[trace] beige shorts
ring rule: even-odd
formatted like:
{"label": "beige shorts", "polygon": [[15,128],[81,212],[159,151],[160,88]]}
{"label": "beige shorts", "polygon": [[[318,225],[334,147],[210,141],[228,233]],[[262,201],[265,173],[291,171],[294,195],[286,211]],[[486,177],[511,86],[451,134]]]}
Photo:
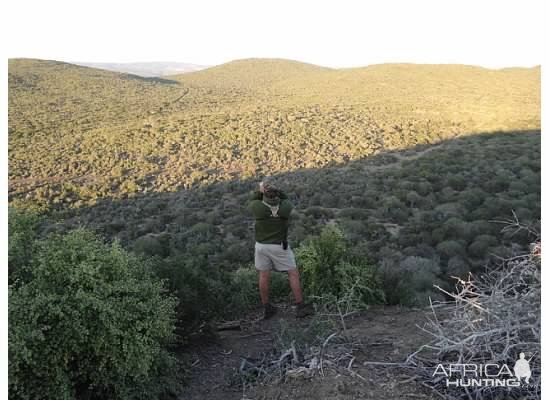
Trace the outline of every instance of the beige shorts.
{"label": "beige shorts", "polygon": [[289,245],[286,251],[281,244],[265,244],[256,242],[255,247],[255,266],[257,270],[262,271],[273,269],[282,272],[296,269],[296,263],[294,254]]}

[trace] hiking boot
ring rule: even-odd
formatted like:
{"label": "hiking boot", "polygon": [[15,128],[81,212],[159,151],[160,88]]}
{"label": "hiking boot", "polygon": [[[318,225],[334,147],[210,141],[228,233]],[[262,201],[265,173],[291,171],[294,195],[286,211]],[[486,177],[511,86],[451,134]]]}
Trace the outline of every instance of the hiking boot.
{"label": "hiking boot", "polygon": [[264,304],[264,319],[268,319],[274,316],[277,312],[277,308],[272,305],[273,304],[268,303],[266,304]]}
{"label": "hiking boot", "polygon": [[297,318],[301,318],[315,314],[314,313],[314,309],[312,305],[307,303],[300,303],[296,305],[296,316]]}

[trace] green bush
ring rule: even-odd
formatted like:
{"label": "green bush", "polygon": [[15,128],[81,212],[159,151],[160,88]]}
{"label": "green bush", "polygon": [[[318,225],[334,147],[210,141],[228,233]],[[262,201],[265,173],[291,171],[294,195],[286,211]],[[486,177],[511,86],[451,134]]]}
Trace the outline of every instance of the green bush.
{"label": "green bush", "polygon": [[453,188],[454,190],[461,191],[465,189],[467,184],[465,179],[463,175],[461,174],[456,174],[449,176],[447,179],[447,184]]}
{"label": "green bush", "polygon": [[226,309],[227,297],[232,295],[230,288],[230,273],[221,269],[218,264],[212,263],[200,256],[191,257],[176,255],[163,260],[155,256],[155,271],[159,277],[168,281],[170,288],[176,295],[179,301],[177,308],[178,312],[178,321],[186,325],[190,325],[195,322],[208,319],[222,314]]}
{"label": "green bush", "polygon": [[169,252],[169,235],[165,233],[159,234],[155,234],[149,233],[145,235],[138,238],[134,243],[133,250],[138,254],[142,254],[148,256],[156,256],[164,257],[168,256]]}
{"label": "green bush", "polygon": [[465,278],[467,276],[469,269],[469,264],[465,261],[463,257],[459,256],[454,256],[449,259],[445,271],[446,278],[455,277]]}
{"label": "green bush", "polygon": [[391,195],[384,198],[382,202],[382,215],[387,218],[392,222],[401,223],[407,220],[408,216],[408,211],[406,207],[396,196]]}
{"label": "green bush", "polygon": [[474,241],[468,248],[468,253],[473,257],[482,258],[488,255],[488,250],[489,248],[498,244],[498,240],[492,235],[483,234],[476,237]]}
{"label": "green bush", "polygon": [[403,275],[403,279],[405,280],[415,296],[413,303],[425,304],[428,300],[427,295],[433,292],[433,285],[443,283],[439,278],[441,275],[441,269],[437,259],[431,259],[415,256],[408,256],[400,262],[400,268]]}
{"label": "green bush", "polygon": [[[230,298],[227,300],[232,304],[227,308],[233,311],[242,312],[248,310],[256,305],[258,305],[260,301],[258,283],[258,271],[251,265],[242,266],[233,273],[231,283]],[[286,273],[280,273],[274,272],[270,274],[270,299],[275,300],[288,298],[290,292],[290,288]]]}
{"label": "green bush", "polygon": [[310,206],[304,210],[304,214],[308,216],[311,216],[315,218],[333,218],[334,214],[333,210],[322,208],[324,207],[316,206]]}
{"label": "green bush", "polygon": [[311,237],[296,250],[297,261],[301,269],[302,283],[306,296],[317,296],[332,300],[345,295],[350,288],[355,284],[354,299],[364,306],[371,303],[385,301],[379,277],[374,267],[365,260],[354,258],[348,248],[349,244],[342,231],[336,225],[328,225],[323,228],[319,236]]}
{"label": "green bush", "polygon": [[176,300],[166,294],[162,283],[154,277],[149,263],[124,251],[118,242],[108,246],[96,235],[82,228],[65,235],[53,234],[38,243],[36,253],[30,263],[32,277],[21,286],[9,288],[9,379],[10,399],[72,399],[76,398],[145,399],[157,398],[169,391],[178,391],[176,360],[166,350],[174,339],[175,311]]}
{"label": "green bush", "polygon": [[23,282],[28,278],[26,268],[30,263],[34,250],[34,245],[37,234],[38,225],[41,219],[40,214],[33,212],[25,212],[19,211],[13,208],[9,208],[8,213],[8,232],[9,236],[8,245],[8,264],[9,282],[13,283],[18,279]]}
{"label": "green bush", "polygon": [[415,295],[414,291],[408,284],[407,280],[402,271],[395,257],[385,258],[381,263],[380,268],[380,273],[385,295],[386,302],[389,304],[399,304],[406,305],[414,303]]}
{"label": "green bush", "polygon": [[344,219],[340,221],[339,220],[339,224],[346,233],[349,238],[354,241],[359,241],[365,237],[370,230],[367,221],[358,220],[350,219]]}
{"label": "green bush", "polygon": [[366,210],[358,208],[344,208],[339,211],[337,215],[338,218],[343,219],[360,220],[364,220],[368,219],[370,213]]}
{"label": "green bush", "polygon": [[460,242],[453,240],[449,240],[439,243],[436,248],[438,252],[442,259],[447,260],[454,256],[458,256],[465,255],[465,251],[464,247]]}
{"label": "green bush", "polygon": [[422,196],[419,195],[416,191],[412,190],[407,193],[406,197],[409,207],[413,208],[417,206],[422,200]]}

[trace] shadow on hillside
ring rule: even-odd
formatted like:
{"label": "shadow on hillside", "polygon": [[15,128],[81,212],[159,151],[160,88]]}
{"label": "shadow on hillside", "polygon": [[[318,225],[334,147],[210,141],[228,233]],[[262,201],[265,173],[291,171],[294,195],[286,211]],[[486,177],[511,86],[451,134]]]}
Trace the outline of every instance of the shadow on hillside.
{"label": "shadow on hillside", "polygon": [[[519,208],[527,215],[530,207],[533,216],[540,218],[540,160],[534,154],[540,150],[540,131],[521,131],[476,134],[447,140],[431,145],[419,145],[403,150],[384,151],[379,154],[340,164],[334,163],[318,169],[303,169],[277,174],[273,177],[288,194],[299,213],[306,213],[307,218],[298,232],[291,233],[291,238],[302,239],[304,235],[315,231],[307,232],[308,226],[327,223],[339,215],[339,210],[352,208],[366,211],[366,221],[398,226],[403,225],[398,219],[409,219],[416,209],[433,210],[437,205],[433,201],[453,203],[453,196],[461,197],[464,190],[479,189],[491,196],[504,199],[499,215],[510,217],[511,211],[507,206],[514,208],[527,198],[529,203]],[[237,176],[231,180],[169,192],[140,193],[125,199],[100,198],[94,206],[59,211],[58,216],[65,220],[66,227],[86,226],[94,228],[109,238],[118,237],[124,245],[130,246],[141,237],[168,234],[176,238],[173,242],[176,246],[183,244],[200,230],[195,224],[206,223],[204,237],[218,244],[230,246],[240,242],[249,243],[239,252],[250,250],[253,240],[252,220],[246,209],[246,199],[251,190],[255,190],[262,177],[259,173],[255,178],[241,179]],[[522,194],[522,163],[527,163],[538,177],[539,193],[532,197],[529,187]],[[472,209],[476,215],[460,215],[465,219],[485,219],[482,210]],[[405,196],[413,192],[419,194],[418,204]],[[391,202],[398,204],[403,210],[393,212]],[[480,207],[484,204],[484,198],[476,199]],[[433,202],[420,206],[427,197]]]}
{"label": "shadow on hillside", "polygon": [[121,78],[124,79],[132,79],[147,82],[159,83],[164,84],[177,85],[181,84],[178,81],[159,77],[145,77],[133,74],[127,73],[121,73]]}

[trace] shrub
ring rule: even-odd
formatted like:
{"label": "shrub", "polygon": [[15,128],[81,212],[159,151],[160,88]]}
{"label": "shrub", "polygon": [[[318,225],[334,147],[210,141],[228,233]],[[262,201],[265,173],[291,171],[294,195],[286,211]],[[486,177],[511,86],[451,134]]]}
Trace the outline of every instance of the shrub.
{"label": "shrub", "polygon": [[359,196],[352,196],[350,202],[353,207],[364,208],[376,208],[377,206],[379,192],[372,190],[365,190],[363,194]]}
{"label": "shrub", "polygon": [[356,220],[368,219],[369,215],[369,212],[365,210],[357,208],[345,208],[340,210],[337,214],[338,218],[343,218],[347,219]]}
{"label": "shrub", "polygon": [[[234,312],[242,312],[248,310],[260,302],[258,283],[258,273],[252,265],[240,266],[233,274],[231,281],[230,299],[231,305],[228,309]],[[270,277],[270,299],[282,299],[289,297],[290,289],[286,273],[271,272]]]}
{"label": "shrub", "polygon": [[408,222],[407,230],[413,233],[419,233],[427,231],[430,231],[436,227],[440,226],[440,222],[438,218],[438,214],[434,211],[414,211],[412,217]]}
{"label": "shrub", "polygon": [[381,263],[380,268],[380,273],[386,301],[389,304],[401,304],[406,305],[414,303],[415,295],[414,291],[408,284],[407,280],[404,276],[397,260],[390,258],[384,258]]}
{"label": "shrub", "polygon": [[346,234],[351,240],[358,241],[365,237],[368,230],[369,232],[369,227],[365,221],[349,219],[345,219],[339,222],[339,224],[346,233]]}
{"label": "shrub", "polygon": [[225,261],[230,264],[237,264],[245,262],[249,259],[250,250],[244,245],[246,244],[238,242],[228,245],[222,255],[224,260]]}
{"label": "shrub", "polygon": [[417,185],[416,190],[421,196],[426,196],[433,192],[433,188],[431,183],[426,181],[422,181]]}
{"label": "shrub", "polygon": [[54,234],[38,243],[36,256],[32,260],[32,279],[19,287],[9,289],[9,374],[10,398],[27,399],[62,399],[85,398],[138,399],[158,398],[170,388],[178,389],[176,361],[165,349],[174,339],[175,299],[165,294],[162,283],[153,277],[150,264],[124,251],[118,242],[110,246],[103,243],[98,236],[86,230],[78,229],[66,235]]}
{"label": "shrub", "polygon": [[440,214],[443,218],[460,217],[466,214],[466,210],[462,204],[458,203],[451,202],[447,203],[441,204],[435,207],[435,211]]}
{"label": "shrub", "polygon": [[468,251],[471,256],[475,257],[482,258],[487,255],[487,250],[492,246],[496,246],[498,242],[495,236],[489,235],[484,234],[477,237],[473,243],[468,247]]}
{"label": "shrub", "polygon": [[341,230],[333,225],[326,225],[318,237],[310,237],[296,252],[298,263],[301,267],[301,274],[304,291],[307,296],[317,296],[329,299],[337,298],[345,294],[352,285],[357,285],[354,292],[355,300],[364,306],[370,303],[383,301],[384,297],[379,277],[374,267],[365,260],[358,260],[357,257],[352,257],[348,249],[348,243]]}
{"label": "shrub", "polygon": [[331,218],[334,216],[334,212],[332,210],[323,208],[324,207],[316,206],[310,206],[304,210],[304,214],[308,216],[312,216],[314,218]]}
{"label": "shrub", "polygon": [[421,202],[422,198],[416,191],[412,190],[413,191],[409,191],[406,196],[406,199],[410,207],[413,208],[419,204]]}
{"label": "shrub", "polygon": [[448,240],[438,244],[436,248],[439,254],[443,259],[447,260],[454,256],[464,255],[465,253],[464,247],[461,243],[454,240]]}
{"label": "shrub", "polygon": [[329,193],[325,193],[321,195],[320,200],[320,204],[324,207],[332,208],[333,207],[337,207],[338,205],[338,197],[335,196]]}
{"label": "shrub", "polygon": [[464,176],[460,173],[449,176],[447,180],[447,184],[453,188],[454,190],[461,191],[465,189],[466,187],[466,182]]}
{"label": "shrub", "polygon": [[483,220],[477,220],[466,223],[464,229],[464,239],[470,242],[474,241],[477,236],[484,234],[493,234],[498,232],[502,228],[497,224],[493,223]]}
{"label": "shrub", "polygon": [[470,211],[471,211],[480,206],[483,202],[485,198],[489,196],[486,192],[479,188],[473,188],[462,192],[458,195],[458,199],[462,205],[463,205]]}
{"label": "shrub", "polygon": [[382,207],[383,215],[389,219],[394,222],[400,223],[407,220],[408,216],[408,211],[403,203],[395,196],[392,195],[385,198],[382,203]]}
{"label": "shrub", "polygon": [[167,234],[155,234],[149,233],[137,239],[134,243],[133,249],[136,253],[141,254],[148,256],[152,256],[157,255],[161,257],[166,257],[169,253],[169,239]]}
{"label": "shrub", "polygon": [[356,303],[359,307],[375,303],[385,302],[385,297],[380,278],[376,270],[373,266],[366,263],[354,263],[345,261],[340,264],[338,269],[341,292],[336,294],[335,297],[340,297],[345,294],[345,290],[353,287],[353,291],[351,294],[353,297],[352,301]]}
{"label": "shrub", "polygon": [[8,270],[10,283],[12,283],[17,279],[26,280],[26,273],[24,270],[30,262],[34,251],[34,243],[37,236],[38,225],[41,219],[40,215],[35,212],[31,212],[19,211],[9,207],[8,216],[8,232],[9,236],[8,245]]}
{"label": "shrub", "polygon": [[177,308],[179,322],[185,326],[201,320],[206,320],[215,316],[222,315],[226,308],[228,297],[232,295],[230,288],[230,275],[216,264],[208,261],[201,256],[190,257],[186,255],[175,255],[165,259],[156,258],[155,271],[160,278],[167,279],[170,285],[170,289],[175,293],[179,300]]}
{"label": "shrub", "polygon": [[400,264],[401,270],[408,285],[415,294],[414,302],[422,304],[427,303],[427,294],[431,293],[434,284],[442,283],[439,278],[441,271],[438,260],[414,256],[409,256],[402,260]]}
{"label": "shrub", "polygon": [[296,250],[297,261],[301,267],[301,271],[304,290],[310,294],[317,295],[332,292],[335,286],[337,271],[336,273],[337,266],[340,261],[345,255],[346,249],[344,236],[341,230],[333,225],[328,225],[323,228],[321,234],[317,237],[309,237],[303,245]]}
{"label": "shrub", "polygon": [[456,277],[465,278],[469,270],[469,266],[467,262],[460,256],[454,256],[449,259],[446,266],[445,274],[447,278]]}
{"label": "shrub", "polygon": [[454,217],[449,219],[443,224],[444,234],[446,239],[465,239],[465,222],[459,218]]}

